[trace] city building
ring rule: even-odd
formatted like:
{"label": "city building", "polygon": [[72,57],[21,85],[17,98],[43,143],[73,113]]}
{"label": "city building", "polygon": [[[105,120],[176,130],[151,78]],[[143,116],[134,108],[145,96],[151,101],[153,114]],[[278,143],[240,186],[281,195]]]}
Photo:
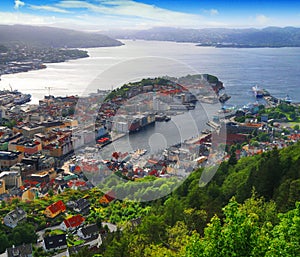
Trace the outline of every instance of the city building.
{"label": "city building", "polygon": [[22,186],[22,181],[20,172],[16,171],[5,171],[0,173],[0,179],[3,180],[4,180],[6,188],[6,189],[10,188],[14,188],[14,187],[18,188],[18,187]]}
{"label": "city building", "polygon": [[0,168],[3,170],[8,170],[9,168],[17,163],[21,162],[22,158],[23,158],[23,154],[22,153],[17,151],[18,152],[4,151],[0,151]]}

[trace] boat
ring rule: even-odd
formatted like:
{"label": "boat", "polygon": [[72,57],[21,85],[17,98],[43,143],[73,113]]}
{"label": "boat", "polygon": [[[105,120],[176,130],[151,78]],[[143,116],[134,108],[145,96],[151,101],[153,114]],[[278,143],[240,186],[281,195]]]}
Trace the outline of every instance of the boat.
{"label": "boat", "polygon": [[256,98],[262,98],[264,95],[264,90],[259,88],[256,84],[255,86],[252,87],[252,90]]}
{"label": "boat", "polygon": [[111,137],[104,137],[102,138],[101,138],[97,140],[97,144],[98,148],[102,148],[107,145],[113,142],[112,141],[110,138]]}
{"label": "boat", "polygon": [[219,101],[222,103],[224,103],[230,99],[232,97],[230,96],[225,93],[219,97]]}
{"label": "boat", "polygon": [[285,95],[287,96],[283,99],[286,103],[291,103],[292,101],[292,100],[289,95]]}
{"label": "boat", "polygon": [[14,104],[19,105],[21,105],[30,101],[31,101],[31,95],[29,94],[22,94],[20,95],[14,99]]}

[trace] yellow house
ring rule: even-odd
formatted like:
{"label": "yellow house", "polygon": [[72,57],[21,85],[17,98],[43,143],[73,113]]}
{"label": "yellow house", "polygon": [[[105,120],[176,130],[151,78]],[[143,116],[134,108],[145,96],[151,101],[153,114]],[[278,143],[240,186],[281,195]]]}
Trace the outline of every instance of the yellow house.
{"label": "yellow house", "polygon": [[62,201],[61,200],[59,201],[54,203],[47,207],[44,212],[45,216],[49,218],[54,218],[61,213],[66,211],[66,207]]}
{"label": "yellow house", "polygon": [[30,189],[26,191],[22,194],[22,201],[33,201],[35,198],[35,193],[31,190]]}

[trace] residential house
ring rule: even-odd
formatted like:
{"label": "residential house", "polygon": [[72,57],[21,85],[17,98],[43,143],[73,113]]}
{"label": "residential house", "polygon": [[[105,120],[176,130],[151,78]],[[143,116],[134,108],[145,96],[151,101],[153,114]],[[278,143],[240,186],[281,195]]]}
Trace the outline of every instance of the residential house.
{"label": "residential house", "polygon": [[81,238],[85,240],[93,238],[97,238],[99,233],[99,229],[97,225],[96,224],[92,224],[90,225],[89,225],[79,229],[77,233],[77,235]]}
{"label": "residential house", "polygon": [[22,244],[24,245],[16,246],[17,247],[13,246],[11,248],[7,248],[6,251],[6,256],[9,257],[32,257],[33,255],[32,244]]}
{"label": "residential house", "polygon": [[63,231],[72,230],[73,230],[79,227],[85,220],[85,218],[79,214],[77,215],[76,215],[64,220],[61,224],[60,227]]}
{"label": "residential house", "polygon": [[24,201],[33,201],[36,197],[36,191],[33,190],[33,189],[29,189],[25,191],[24,191],[21,198],[23,202]]}
{"label": "residential house", "polygon": [[88,200],[84,198],[83,198],[76,200],[74,203],[73,211],[74,210],[76,212],[80,213],[84,213],[88,212],[89,208],[90,208],[90,204]]}
{"label": "residential house", "polygon": [[108,204],[113,201],[116,197],[115,198],[115,193],[113,191],[109,191],[109,192],[102,196],[100,200],[99,200],[101,204]]}
{"label": "residential house", "polygon": [[20,208],[16,208],[16,209],[10,212],[5,216],[3,220],[5,225],[9,227],[13,228],[17,226],[19,222],[25,219],[27,215],[25,211],[24,210]]}
{"label": "residential house", "polygon": [[45,251],[57,250],[67,248],[67,245],[66,234],[59,234],[61,235],[57,235],[46,237],[44,238],[43,243],[43,247]]}
{"label": "residential house", "polygon": [[62,201],[61,200],[59,201],[54,203],[47,207],[44,212],[45,216],[49,218],[54,218],[61,213],[66,211],[66,207]]}

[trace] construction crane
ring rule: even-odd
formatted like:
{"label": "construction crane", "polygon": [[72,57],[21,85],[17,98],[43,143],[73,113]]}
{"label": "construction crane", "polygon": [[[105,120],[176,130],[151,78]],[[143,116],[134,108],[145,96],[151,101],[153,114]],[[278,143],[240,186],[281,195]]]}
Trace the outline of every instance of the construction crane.
{"label": "construction crane", "polygon": [[50,92],[53,87],[45,87],[45,89],[48,89],[48,94],[50,97]]}

